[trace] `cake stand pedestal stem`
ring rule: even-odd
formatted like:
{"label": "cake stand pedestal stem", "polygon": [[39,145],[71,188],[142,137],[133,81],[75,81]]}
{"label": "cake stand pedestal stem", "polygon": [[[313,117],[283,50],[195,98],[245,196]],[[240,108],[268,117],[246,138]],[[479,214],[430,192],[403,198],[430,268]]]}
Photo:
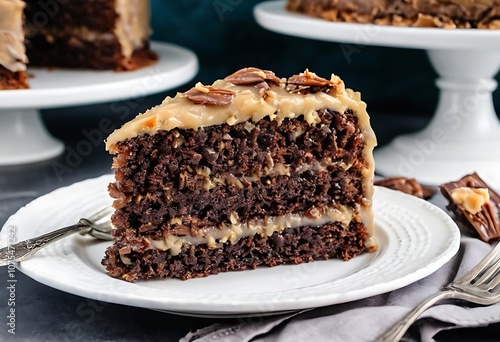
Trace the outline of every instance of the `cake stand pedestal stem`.
{"label": "cake stand pedestal stem", "polygon": [[64,150],[64,144],[52,137],[43,124],[40,113],[37,109],[5,109],[0,111],[0,166],[17,165],[37,162],[53,158],[61,154]]}
{"label": "cake stand pedestal stem", "polygon": [[498,87],[494,77],[500,68],[500,50],[429,50],[428,54],[432,64],[440,76],[436,81],[440,94],[437,109],[429,125],[423,130],[414,134],[400,136],[396,138],[387,146],[376,150],[375,154],[376,168],[379,173],[386,176],[397,175],[416,178],[423,183],[436,185],[458,178],[475,171],[494,187],[500,188],[500,123],[494,109],[492,93]]}

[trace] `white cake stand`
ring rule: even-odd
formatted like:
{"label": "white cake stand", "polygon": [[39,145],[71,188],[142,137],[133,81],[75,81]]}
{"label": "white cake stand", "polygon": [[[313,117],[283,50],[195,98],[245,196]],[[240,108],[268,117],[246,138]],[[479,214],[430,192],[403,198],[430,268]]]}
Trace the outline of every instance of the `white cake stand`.
{"label": "white cake stand", "polygon": [[[182,85],[194,77],[198,70],[198,60],[194,53],[186,49],[168,43],[152,43],[152,48],[159,56],[159,61],[154,65],[131,72],[72,70],[57,69],[53,70],[36,69],[28,68],[28,74],[35,76],[29,80],[31,89],[25,90],[6,90],[0,91],[0,166],[25,164],[50,159],[62,153],[64,149],[64,144],[50,136],[41,119],[39,109],[90,104],[111,101],[135,98],[160,92]],[[69,115],[61,120],[72,120]]]}
{"label": "white cake stand", "polygon": [[431,122],[423,131],[414,134],[399,136],[388,145],[375,151],[376,168],[378,173],[388,176],[399,175],[416,178],[421,182],[435,185],[458,178],[475,170],[488,182],[495,187],[500,188],[500,124],[494,109],[492,95],[497,86],[494,77],[500,68],[500,30],[479,30],[396,27],[365,24],[337,23],[285,11],[285,1],[263,2],[255,7],[254,13],[258,23],[269,30],[285,34],[307,38],[345,43],[342,47],[345,54],[359,52],[363,45],[372,45],[426,49],[432,64],[440,76],[435,82],[440,90],[439,104]]}

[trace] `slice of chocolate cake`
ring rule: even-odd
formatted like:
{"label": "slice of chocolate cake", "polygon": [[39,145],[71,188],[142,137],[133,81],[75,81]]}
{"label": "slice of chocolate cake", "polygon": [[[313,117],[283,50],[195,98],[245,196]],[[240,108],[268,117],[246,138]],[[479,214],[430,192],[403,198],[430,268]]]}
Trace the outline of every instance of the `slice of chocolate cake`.
{"label": "slice of chocolate cake", "polygon": [[[148,43],[151,30],[149,23],[149,0],[89,0],[84,2],[78,1],[65,1],[52,7],[49,14],[46,2],[35,0],[25,0],[26,33],[30,65],[96,69],[133,70],[152,63],[158,58],[149,50]],[[44,25],[39,25],[37,21],[42,13],[46,13]]]}
{"label": "slice of chocolate cake", "polygon": [[199,83],[193,88],[172,98],[138,116],[108,137],[106,148],[115,155],[113,163],[116,181],[108,187],[116,210],[112,218],[114,243],[107,250],[103,263],[111,276],[129,281],[161,277],[187,279],[234,270],[252,269],[260,265],[274,266],[286,263],[296,264],[320,259],[337,258],[347,260],[366,251],[375,251],[372,204],[374,166],[372,153],[376,140],[370,125],[365,103],[336,76],[326,80],[309,71],[281,80],[273,72],[247,67],[207,87]]}
{"label": "slice of chocolate cake", "polygon": [[154,63],[158,58],[149,48],[150,25],[149,27],[149,0],[104,0],[70,1],[0,0],[0,90],[28,88],[26,73],[26,63],[34,66],[124,71],[137,69]]}

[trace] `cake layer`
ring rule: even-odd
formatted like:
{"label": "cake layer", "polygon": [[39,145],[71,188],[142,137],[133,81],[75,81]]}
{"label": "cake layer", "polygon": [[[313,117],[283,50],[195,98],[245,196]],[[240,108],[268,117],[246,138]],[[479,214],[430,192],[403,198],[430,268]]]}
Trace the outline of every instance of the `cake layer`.
{"label": "cake layer", "polygon": [[[116,243],[106,251],[106,256],[103,262],[111,276],[129,281],[134,281],[138,279],[163,278],[180,278],[184,280],[197,277],[203,277],[221,272],[249,269],[254,269],[259,265],[274,266],[287,263],[297,264],[317,260],[336,258],[347,260],[365,251],[364,241],[367,235],[362,223],[352,223],[346,228],[339,223],[334,223],[316,227],[305,226],[298,228],[289,228],[280,233],[275,233],[269,237],[256,235],[247,237],[234,244],[229,244],[222,248],[212,248],[206,245],[184,245],[180,253],[174,256],[168,252],[153,248],[138,252],[131,251],[129,245],[120,245],[120,236]],[[124,241],[129,241],[135,238],[130,231],[131,237],[124,237]]]}
{"label": "cake layer", "polygon": [[[114,205],[118,210],[118,216],[123,216],[115,226],[129,228],[128,222],[135,222],[141,232],[148,234],[161,227],[159,234],[172,231],[176,234],[194,233],[203,228],[231,222],[234,215],[244,222],[252,218],[264,218],[268,216],[279,216],[295,212],[304,213],[314,207],[317,211],[333,204],[354,206],[362,203],[363,180],[361,174],[367,163],[363,158],[364,146],[360,129],[356,127],[357,117],[351,113],[341,114],[325,109],[317,111],[321,122],[315,125],[308,125],[303,116],[280,123],[263,119],[254,124],[247,122],[231,126],[227,124],[197,129],[162,131],[152,136],[146,135],[134,138],[126,144],[121,144],[114,165],[117,171],[117,181],[109,186],[111,195],[117,198]],[[150,207],[155,207],[153,215],[147,215]],[[184,223],[169,223],[183,218]]]}
{"label": "cake layer", "polygon": [[4,68],[4,67],[0,66],[0,90],[5,89],[3,90],[11,89],[9,90],[18,89],[25,89],[29,87],[27,81],[27,76],[25,71],[21,71],[13,72]]}
{"label": "cake layer", "polygon": [[115,10],[115,6],[116,0],[77,0],[55,1],[51,2],[36,0],[25,0],[26,4],[25,18],[28,37],[37,34],[39,29],[49,26],[56,28],[62,33],[69,27],[84,27],[90,30],[103,33],[113,31],[118,16]]}
{"label": "cake layer", "polygon": [[288,0],[287,6],[288,10],[299,12],[333,21],[339,21],[359,23],[371,23],[423,27],[466,28],[500,29],[500,0],[418,0],[414,1],[398,0],[381,1],[377,0]]}
{"label": "cake layer", "polygon": [[[20,0],[0,0],[0,67],[1,67],[14,73],[26,70],[26,66],[27,60],[25,52],[23,26],[23,15],[24,3]],[[2,73],[3,84],[8,76],[6,73]],[[19,79],[19,77],[12,76],[8,79]],[[0,86],[0,89],[7,89],[5,87]]]}
{"label": "cake layer", "polygon": [[49,41],[45,35],[37,35],[32,37],[29,43],[29,56],[31,65],[72,68],[80,68],[102,70],[114,69],[115,70],[134,70],[140,67],[148,65],[157,60],[157,56],[149,50],[147,45],[143,48],[135,51],[131,57],[124,57],[121,51],[121,47],[117,39],[113,35],[109,35],[91,40],[80,39],[73,37],[64,37],[60,38],[52,37]]}

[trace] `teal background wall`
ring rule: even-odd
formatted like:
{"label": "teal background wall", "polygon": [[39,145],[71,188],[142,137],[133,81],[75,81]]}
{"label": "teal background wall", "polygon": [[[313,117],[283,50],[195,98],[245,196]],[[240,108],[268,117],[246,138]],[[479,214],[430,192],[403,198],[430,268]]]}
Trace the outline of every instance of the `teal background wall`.
{"label": "teal background wall", "polygon": [[[211,83],[214,79],[223,77],[244,66],[255,66],[273,70],[280,76],[286,76],[303,71],[306,67],[322,76],[329,76],[332,72],[343,78],[348,87],[362,92],[363,99],[367,102],[372,118],[379,112],[390,112],[400,115],[415,115],[430,116],[436,107],[438,93],[434,83],[436,75],[424,51],[420,50],[364,46],[347,58],[341,50],[340,44],[310,40],[282,35],[265,30],[258,25],[253,16],[253,6],[262,1],[236,0],[152,0],[152,25],[154,30],[153,39],[171,42],[187,47],[198,55],[200,62],[200,69],[197,79],[205,83]],[[497,108],[500,108],[500,90],[494,93]],[[225,13],[220,10],[221,6],[225,6]],[[186,89],[187,85],[180,89]]]}

